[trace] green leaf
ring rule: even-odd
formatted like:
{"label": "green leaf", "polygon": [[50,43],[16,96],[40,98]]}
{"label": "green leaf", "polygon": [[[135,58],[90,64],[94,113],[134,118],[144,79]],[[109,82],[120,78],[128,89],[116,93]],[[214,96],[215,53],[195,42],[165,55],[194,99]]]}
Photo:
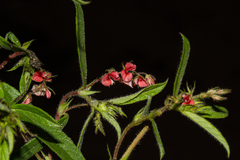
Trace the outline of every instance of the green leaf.
{"label": "green leaf", "polygon": [[12,106],[12,111],[18,114],[19,119],[25,122],[29,128],[29,130],[33,133],[37,134],[37,138],[41,140],[44,143],[60,157],[61,159],[66,160],[72,159],[85,160],[82,154],[67,135],[61,131],[61,127],[56,123],[52,117],[45,112],[38,108],[30,105],[17,104],[17,105]]}
{"label": "green leaf", "polygon": [[86,96],[92,95],[96,93],[100,93],[100,91],[94,91],[84,90],[80,90],[79,92],[78,90],[78,95],[83,97]]}
{"label": "green leaf", "polygon": [[3,139],[0,143],[0,159],[3,160],[9,160],[9,150],[7,140]]}
{"label": "green leaf", "polygon": [[69,119],[69,115],[67,113],[66,115],[60,118],[57,122],[60,126],[61,125],[62,130],[66,125],[67,124]]}
{"label": "green leaf", "polygon": [[24,43],[23,42],[22,48],[26,50],[34,40],[29,40],[31,41],[28,41]]}
{"label": "green leaf", "polygon": [[168,81],[167,79],[165,82],[156,84],[154,85],[149,86],[143,89],[138,92],[127,96],[111,99],[108,101],[111,103],[119,105],[126,105],[138,102],[138,101],[142,101],[147,99],[148,97],[148,95],[152,97],[156,95],[162,91],[166,85]]}
{"label": "green leaf", "polygon": [[182,37],[183,43],[183,47],[181,59],[178,69],[175,79],[173,90],[173,96],[177,96],[179,92],[180,86],[185,72],[189,56],[190,52],[190,44],[188,40],[184,35],[180,33]]}
{"label": "green leaf", "polygon": [[7,125],[6,127],[6,131],[8,143],[9,153],[11,154],[13,150],[14,142],[14,135],[15,131],[10,127],[12,126]]}
{"label": "green leaf", "polygon": [[102,117],[106,120],[114,127],[117,132],[118,137],[118,141],[119,141],[121,134],[121,129],[118,123],[115,119],[115,118],[112,117],[112,116],[105,112],[101,112]]}
{"label": "green leaf", "polygon": [[29,88],[29,87],[31,83],[31,79],[30,72],[26,71],[25,70],[24,68],[20,79],[19,85],[19,89],[21,94],[24,93],[26,93]]}
{"label": "green leaf", "polygon": [[21,121],[23,121],[35,124],[39,127],[44,129],[44,127],[49,127],[49,126],[57,128],[61,128],[53,118],[47,113],[41,109],[37,107],[31,105],[21,104],[16,104],[11,106],[12,111],[16,113]]}
{"label": "green leaf", "polygon": [[156,138],[160,153],[160,159],[162,159],[165,154],[165,152],[162,141],[160,136],[156,122],[155,123],[154,119],[151,119],[153,129],[155,137]]}
{"label": "green leaf", "polygon": [[9,70],[7,71],[13,71],[22,66],[26,63],[28,62],[29,64],[29,59],[31,59],[27,56],[26,56],[21,59]]}
{"label": "green leaf", "polygon": [[85,38],[84,21],[83,11],[81,5],[81,3],[76,1],[73,1],[75,5],[76,11],[76,33],[77,47],[79,63],[81,73],[82,81],[82,86],[84,86],[85,87],[87,83],[87,64],[86,55]]}
{"label": "green leaf", "polygon": [[181,113],[189,118],[194,122],[200,126],[213,136],[217,140],[223,145],[227,152],[228,158],[230,155],[230,149],[228,144],[226,140],[218,129],[214,126],[208,121],[200,116],[194,113],[186,111],[182,111]]}
{"label": "green leaf", "polygon": [[80,133],[78,142],[77,147],[81,152],[81,150],[83,142],[84,135],[88,125],[93,117],[95,112],[94,108],[92,106],[91,108],[91,112],[87,119],[86,120],[84,124]]}
{"label": "green leaf", "polygon": [[12,49],[11,44],[12,43],[9,43],[6,39],[1,36],[0,37],[0,47],[1,47],[7,50],[11,50]]}
{"label": "green leaf", "polygon": [[107,143],[107,151],[109,156],[109,160],[113,160],[112,157],[112,155],[109,148],[109,145]]}
{"label": "green leaf", "polygon": [[44,148],[44,145],[36,138],[34,138],[22,146],[19,150],[13,153],[10,158],[12,160],[27,160],[31,158],[33,156],[38,152]]}
{"label": "green leaf", "polygon": [[0,102],[0,117],[2,118],[10,114],[11,110],[4,104]]}
{"label": "green leaf", "polygon": [[225,108],[220,106],[214,105],[212,106],[207,106],[201,107],[196,110],[197,114],[201,116],[201,117],[208,118],[213,118],[211,119],[215,118],[213,119],[226,118],[228,115],[228,110]]}
{"label": "green leaf", "polygon": [[[26,160],[32,157],[33,156],[38,152],[44,148],[44,144],[39,140],[36,138],[34,138],[28,142],[21,147],[18,151],[14,152],[11,156],[11,160]],[[66,116],[64,116],[57,121],[58,124],[61,125],[62,129],[67,124],[69,117],[67,114]]]}
{"label": "green leaf", "polygon": [[87,1],[77,0],[73,0],[73,1],[78,3],[82,5],[90,4],[91,1]]}
{"label": "green leaf", "polygon": [[9,106],[20,94],[15,88],[4,82],[0,82],[0,96],[1,96],[0,98],[3,98]]}
{"label": "green leaf", "polygon": [[21,45],[20,41],[18,39],[12,32],[8,32],[5,39],[7,39],[5,40],[9,39],[15,44],[20,47]]}
{"label": "green leaf", "polygon": [[139,110],[135,116],[134,115],[133,122],[137,121],[143,117],[144,116],[148,114],[149,112],[150,105],[151,103],[152,97],[148,96],[148,98],[146,106]]}

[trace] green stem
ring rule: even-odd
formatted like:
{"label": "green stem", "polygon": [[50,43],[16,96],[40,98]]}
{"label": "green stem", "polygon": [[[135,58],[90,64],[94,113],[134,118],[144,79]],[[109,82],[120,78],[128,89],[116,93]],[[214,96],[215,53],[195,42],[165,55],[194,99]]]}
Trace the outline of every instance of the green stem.
{"label": "green stem", "polygon": [[92,119],[95,112],[94,108],[92,106],[91,108],[91,112],[84,124],[80,133],[80,134],[77,146],[80,152],[81,150],[82,145],[83,141],[83,138],[87,127],[91,119]]}

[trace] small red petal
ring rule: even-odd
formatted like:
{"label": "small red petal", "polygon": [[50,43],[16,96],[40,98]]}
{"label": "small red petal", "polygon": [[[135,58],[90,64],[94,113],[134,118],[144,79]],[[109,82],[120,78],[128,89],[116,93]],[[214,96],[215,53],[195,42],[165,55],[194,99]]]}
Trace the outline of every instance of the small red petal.
{"label": "small red petal", "polygon": [[42,82],[43,80],[43,78],[39,76],[33,76],[32,79],[33,81],[38,82]]}
{"label": "small red petal", "polygon": [[51,97],[51,93],[48,89],[46,92],[46,97],[49,98]]}
{"label": "small red petal", "polygon": [[117,71],[112,71],[109,75],[113,80],[118,81],[120,79],[119,74]]}
{"label": "small red petal", "polygon": [[127,72],[124,70],[123,69],[121,73],[123,81],[128,82],[132,80],[133,76],[132,74]]}
{"label": "small red petal", "polygon": [[190,105],[194,105],[195,103],[193,99],[191,99],[188,104]]}
{"label": "small red petal", "polygon": [[109,74],[107,74],[101,79],[101,83],[105,86],[109,86],[113,84],[113,81],[109,78]]}
{"label": "small red petal", "polygon": [[136,65],[132,64],[134,63],[127,62],[125,65],[125,70],[128,71],[132,70],[136,70]]}

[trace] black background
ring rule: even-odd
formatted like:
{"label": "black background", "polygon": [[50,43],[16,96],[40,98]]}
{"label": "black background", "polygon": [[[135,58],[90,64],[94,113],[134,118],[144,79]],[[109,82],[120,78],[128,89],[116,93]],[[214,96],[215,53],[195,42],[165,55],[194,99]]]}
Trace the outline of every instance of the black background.
{"label": "black background", "polygon": [[[147,72],[154,75],[159,83],[169,78],[169,82],[167,86],[160,94],[153,98],[152,109],[162,106],[166,96],[172,93],[172,86],[181,54],[182,42],[179,32],[183,33],[189,40],[191,45],[191,53],[182,87],[185,87],[186,82],[192,85],[196,80],[196,94],[206,91],[210,88],[216,86],[232,89],[232,93],[227,96],[229,100],[217,104],[224,106],[228,109],[230,115],[226,119],[210,120],[222,133],[229,143],[231,150],[230,160],[240,159],[239,152],[239,104],[238,92],[239,88],[239,50],[240,25],[239,21],[240,11],[240,2],[236,0],[222,1],[158,0],[160,1],[146,0],[116,1],[107,0],[93,0],[90,5],[83,6],[85,16],[86,34],[86,44],[88,68],[88,83],[103,74],[105,70],[114,67],[118,72],[122,69],[121,64],[132,60],[137,66],[137,71]],[[63,95],[77,88],[81,85],[75,39],[75,8],[71,0],[44,0],[40,1],[26,0],[0,0],[0,35],[4,37],[7,32],[11,31],[23,42],[35,39],[29,49],[33,50],[44,64],[44,68],[57,76],[49,86],[57,93],[49,99],[42,97],[34,97],[33,103],[54,116],[58,104]],[[177,160],[181,159],[190,160],[227,160],[227,154],[223,147],[208,134],[188,119],[175,112],[167,112],[160,117],[156,118],[166,153],[164,160]],[[97,160],[108,159],[106,145],[107,141],[112,153],[116,143],[117,137],[113,127],[104,121],[107,136],[95,135],[93,122],[89,126],[84,140],[82,152],[87,160]],[[150,130],[131,155],[131,159],[159,159],[159,151],[151,128]],[[64,131],[76,144],[81,127],[89,112],[89,108],[86,107],[69,112],[70,120]],[[137,88],[133,89],[118,83],[110,87],[104,87],[99,83],[94,86],[93,90],[102,90],[101,94],[94,96],[98,99],[105,99],[135,92]],[[5,81],[16,87],[21,73],[21,69],[7,74],[4,69],[8,69],[17,61],[12,61],[0,72],[1,81]],[[132,106],[122,106],[123,110],[128,114],[128,118],[119,118],[122,129],[131,121],[132,117],[146,102],[142,102]],[[134,136],[144,125],[132,129],[120,151],[120,156],[130,143]],[[2,49],[0,56],[2,62],[11,53]],[[81,103],[82,99],[77,99],[73,103]],[[15,148],[19,147],[17,142]]]}

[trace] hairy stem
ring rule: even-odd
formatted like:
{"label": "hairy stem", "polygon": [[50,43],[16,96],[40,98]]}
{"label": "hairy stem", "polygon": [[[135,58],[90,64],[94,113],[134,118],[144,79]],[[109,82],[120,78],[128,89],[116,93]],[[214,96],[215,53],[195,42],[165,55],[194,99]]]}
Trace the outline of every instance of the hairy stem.
{"label": "hairy stem", "polygon": [[146,133],[149,129],[149,126],[145,126],[140,132],[131,144],[123,155],[121,159],[127,156],[129,156],[129,155],[131,152],[136,146]]}
{"label": "hairy stem", "polygon": [[148,115],[143,116],[139,119],[136,121],[131,122],[123,131],[120,138],[115,147],[114,153],[113,156],[113,160],[117,160],[118,153],[121,145],[127,133],[131,128],[136,126],[143,122],[143,121],[150,120],[158,116],[160,116],[166,111],[170,109],[170,107],[169,106],[165,106],[156,110],[151,111]]}

